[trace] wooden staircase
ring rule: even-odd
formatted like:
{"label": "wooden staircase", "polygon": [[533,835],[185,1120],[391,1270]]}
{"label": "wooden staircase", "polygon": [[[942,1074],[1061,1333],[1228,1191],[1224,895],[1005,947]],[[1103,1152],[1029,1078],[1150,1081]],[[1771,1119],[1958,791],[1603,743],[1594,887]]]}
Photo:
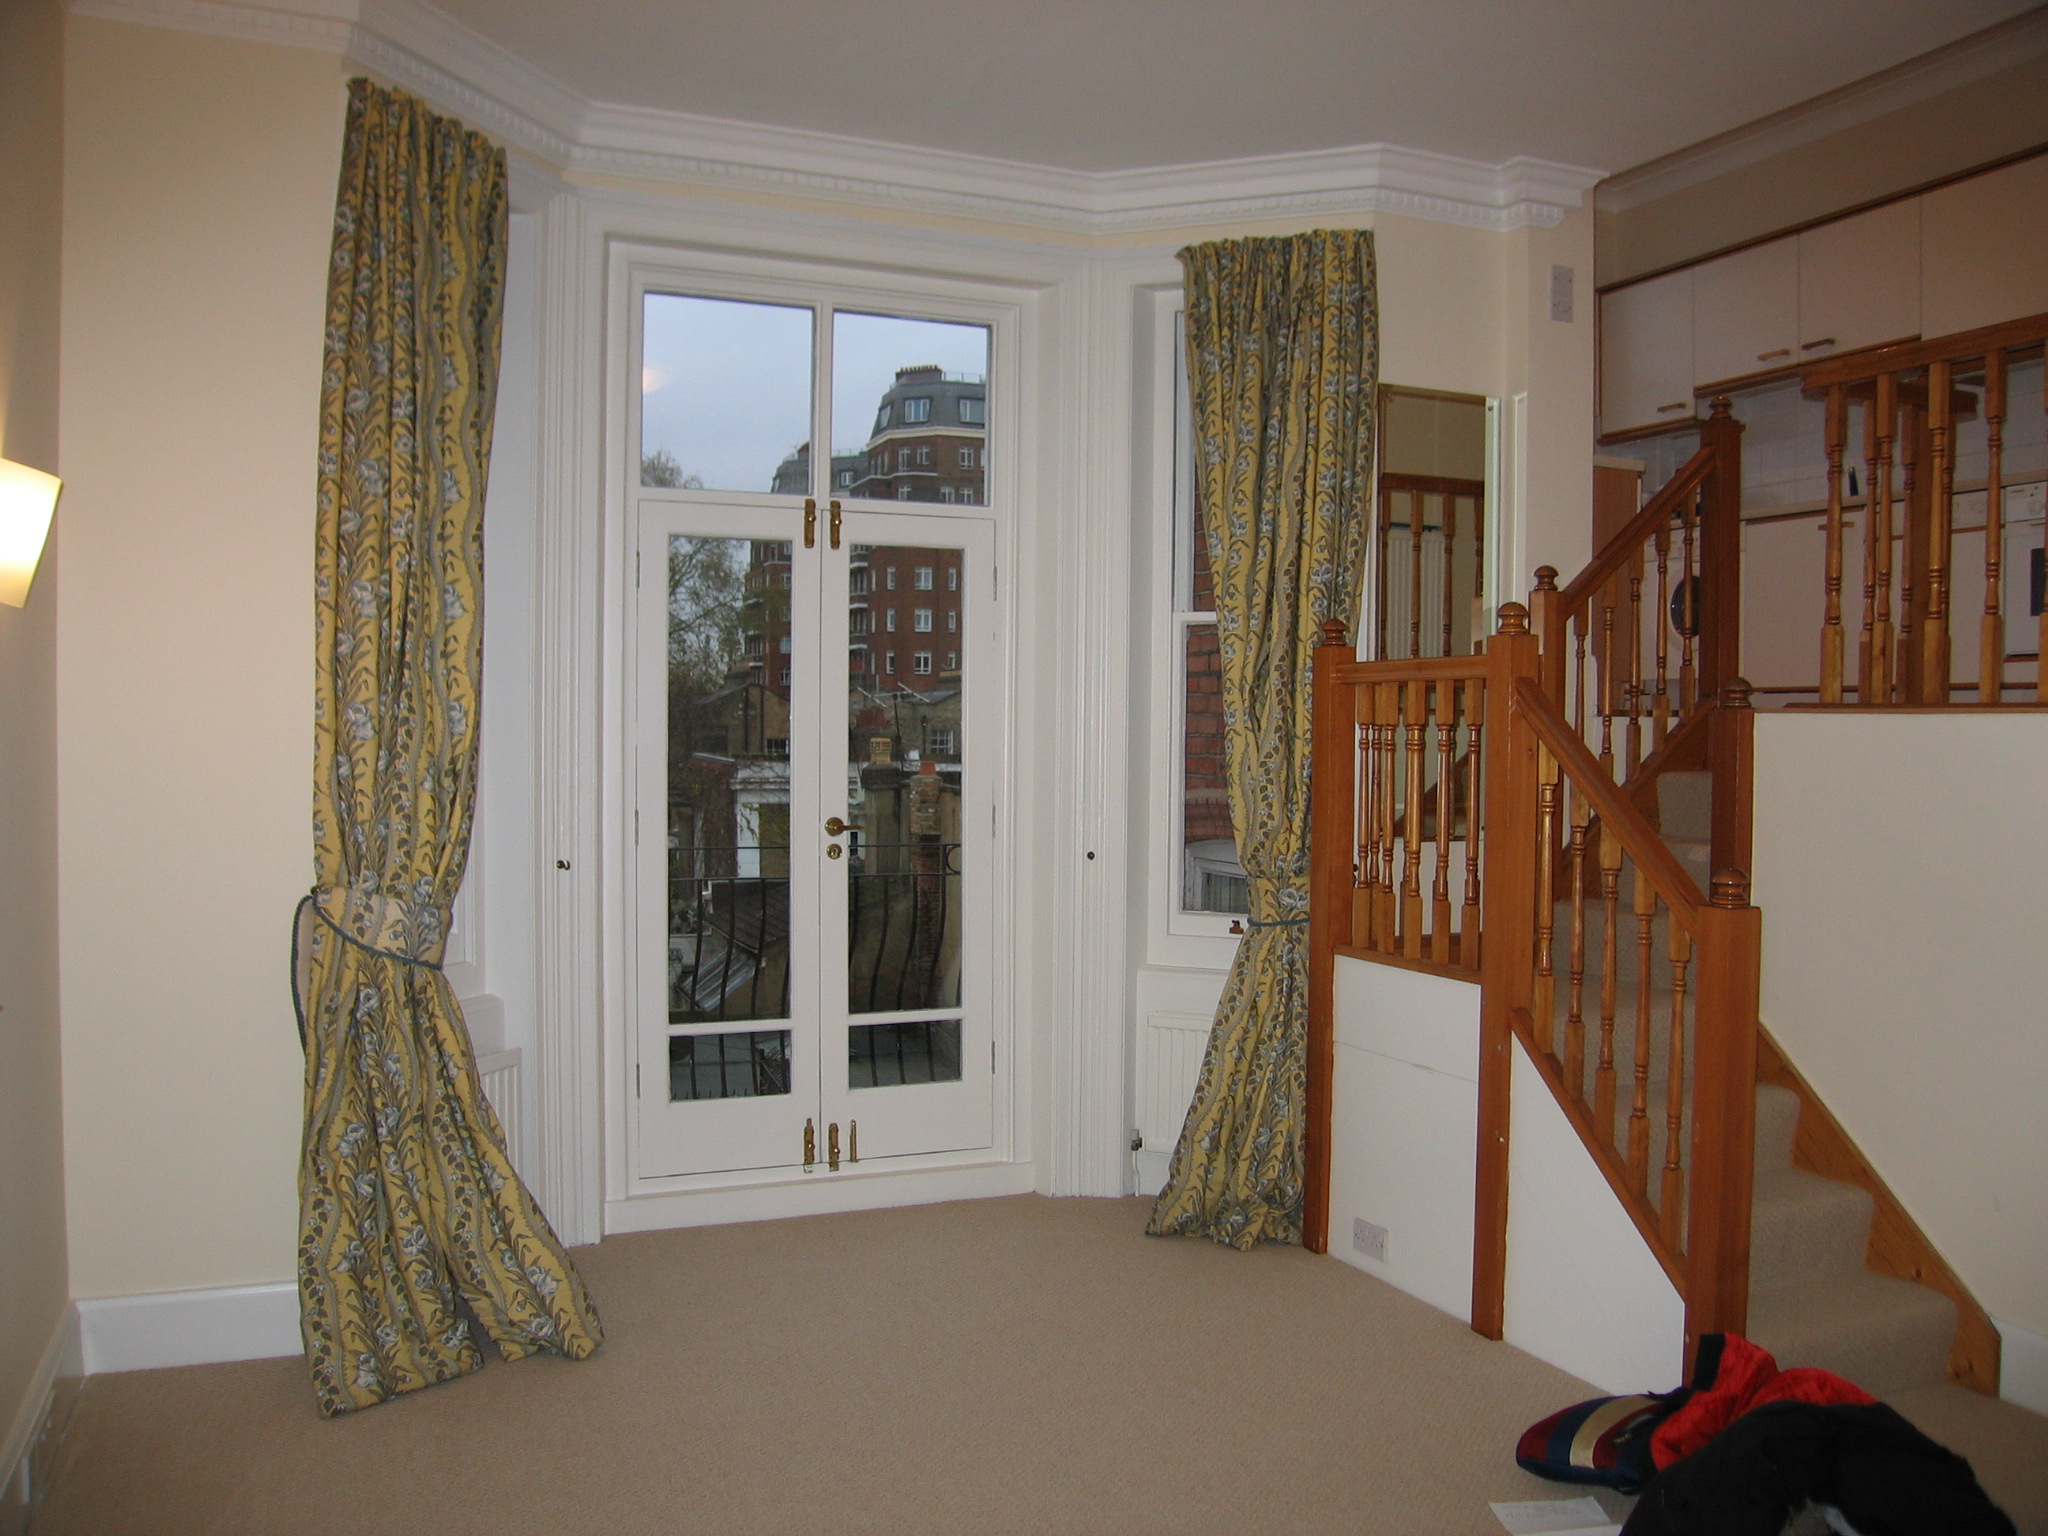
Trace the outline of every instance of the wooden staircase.
{"label": "wooden staircase", "polygon": [[[1719,400],[1696,455],[1568,585],[1542,569],[1528,606],[1504,604],[1498,632],[1474,655],[1359,662],[1336,624],[1316,658],[1305,1243],[1327,1251],[1335,961],[1342,955],[1480,983],[1482,1020],[1472,1327],[1501,1337],[1507,1220],[1507,1085],[1518,1041],[1686,1306],[1687,1353],[1704,1332],[1742,1332],[1786,1366],[1824,1366],[1954,1432],[1965,1455],[1999,1463],[2048,1531],[2048,1421],[1998,1401],[1999,1339],[1989,1319],[1758,1020],[1762,914],[1749,902],[1753,712],[1741,662],[1740,425]],[[1827,677],[1842,677],[1841,496],[1837,490],[1830,534]],[[1947,485],[1922,481],[1925,528],[1943,529]],[[1832,466],[1840,470],[1840,411],[1849,386],[1830,376]],[[1926,704],[1934,688],[1918,683],[1886,702]],[[1930,356],[1882,360],[1892,371],[1940,360]],[[1937,658],[1920,608],[1921,655]]]}

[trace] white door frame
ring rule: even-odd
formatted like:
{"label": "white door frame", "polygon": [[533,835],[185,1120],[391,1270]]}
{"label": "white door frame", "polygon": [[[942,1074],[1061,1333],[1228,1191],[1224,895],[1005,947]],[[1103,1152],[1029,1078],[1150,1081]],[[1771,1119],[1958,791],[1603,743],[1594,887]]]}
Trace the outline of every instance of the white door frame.
{"label": "white door frame", "polygon": [[576,1244],[616,1231],[800,1212],[765,1190],[633,1195],[616,1122],[623,1091],[623,946],[615,937],[624,799],[619,780],[625,534],[620,413],[605,406],[623,383],[623,305],[607,305],[615,253],[629,243],[695,268],[817,280],[822,266],[875,273],[877,283],[1012,307],[1016,321],[996,435],[1025,449],[1001,461],[1011,497],[997,532],[1009,794],[999,825],[1001,856],[1016,884],[1003,893],[995,983],[1016,1021],[1002,1061],[1009,1162],[980,1168],[906,1172],[872,1190],[863,1204],[906,1203],[1035,1188],[1054,1194],[1116,1194],[1128,1188],[1125,1008],[1130,915],[1128,669],[1131,334],[1134,286],[1173,273],[1170,245],[1102,257],[1035,240],[902,227],[867,219],[570,184],[523,163],[514,187],[542,227],[535,619],[535,964],[533,1185],[559,1234]]}

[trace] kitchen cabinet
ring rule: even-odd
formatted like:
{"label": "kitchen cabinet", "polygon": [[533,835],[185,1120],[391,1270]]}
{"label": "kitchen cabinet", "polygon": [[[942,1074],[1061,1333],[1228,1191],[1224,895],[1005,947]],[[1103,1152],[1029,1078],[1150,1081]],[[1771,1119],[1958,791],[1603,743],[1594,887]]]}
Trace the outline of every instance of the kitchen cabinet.
{"label": "kitchen cabinet", "polygon": [[1693,270],[1685,269],[1603,295],[1601,303],[1601,431],[1611,433],[1654,424],[1682,421],[1693,416]]}
{"label": "kitchen cabinet", "polygon": [[2048,154],[1930,191],[1921,198],[1923,267],[1922,334],[1936,337],[2048,311]]}
{"label": "kitchen cabinet", "polygon": [[1693,385],[1699,387],[1787,366],[1799,353],[1799,253],[1797,237],[1788,237],[1727,255],[1696,267],[1692,304],[1693,336]]}
{"label": "kitchen cabinet", "polygon": [[1831,355],[1921,335],[1921,198],[1909,198],[1806,230],[1798,234],[1799,341],[1794,361],[1804,363]]}

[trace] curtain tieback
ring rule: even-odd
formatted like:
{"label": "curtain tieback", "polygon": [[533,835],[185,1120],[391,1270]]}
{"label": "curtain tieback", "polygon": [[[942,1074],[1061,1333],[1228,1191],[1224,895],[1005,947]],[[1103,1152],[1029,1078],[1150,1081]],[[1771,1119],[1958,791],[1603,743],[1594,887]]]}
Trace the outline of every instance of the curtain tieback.
{"label": "curtain tieback", "polygon": [[317,920],[343,940],[381,958],[436,971],[442,970],[450,913],[437,905],[414,906],[377,893],[353,889],[315,886],[295,910],[292,950],[292,988],[302,1048],[307,1038],[305,1000],[310,984],[310,921]]}

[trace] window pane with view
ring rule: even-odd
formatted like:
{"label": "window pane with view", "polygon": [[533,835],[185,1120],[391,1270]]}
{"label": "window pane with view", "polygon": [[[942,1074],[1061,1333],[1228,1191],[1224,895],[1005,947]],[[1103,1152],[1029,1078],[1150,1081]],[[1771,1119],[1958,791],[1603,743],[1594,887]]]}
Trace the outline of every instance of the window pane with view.
{"label": "window pane with view", "polygon": [[[849,848],[848,1007],[855,1015],[959,1007],[961,994],[962,888],[963,859],[961,812],[965,767],[964,680],[954,651],[940,668],[932,651],[912,648],[913,616],[933,611],[911,605],[939,603],[948,623],[961,623],[969,582],[961,578],[967,555],[959,548],[855,545],[850,549],[847,780],[857,831]],[[922,589],[912,584],[919,572],[929,578]]]}
{"label": "window pane with view", "polygon": [[888,500],[986,505],[988,328],[980,325],[843,312],[834,315],[832,403],[834,440],[831,479],[835,494]]}
{"label": "window pane with view", "polygon": [[[668,543],[668,702],[669,1022],[674,1027],[785,1019],[789,1011],[790,725],[787,640],[791,631],[789,592],[780,577],[790,569],[791,545],[784,541],[675,536]],[[672,1097],[705,1097],[785,1089],[733,1087],[760,1075],[759,1063],[785,1057],[787,1034],[714,1032],[688,1047],[672,1044]]]}
{"label": "window pane with view", "polygon": [[812,415],[814,311],[805,307],[650,293],[644,300],[641,386],[642,486],[811,495],[808,457]]}
{"label": "window pane with view", "polygon": [[[1181,908],[1190,912],[1241,914],[1248,911],[1248,885],[1239,858],[1226,787],[1220,642],[1214,623],[1186,623],[1182,629]],[[1177,531],[1188,613],[1213,613],[1213,585],[1205,528],[1191,503]]]}

